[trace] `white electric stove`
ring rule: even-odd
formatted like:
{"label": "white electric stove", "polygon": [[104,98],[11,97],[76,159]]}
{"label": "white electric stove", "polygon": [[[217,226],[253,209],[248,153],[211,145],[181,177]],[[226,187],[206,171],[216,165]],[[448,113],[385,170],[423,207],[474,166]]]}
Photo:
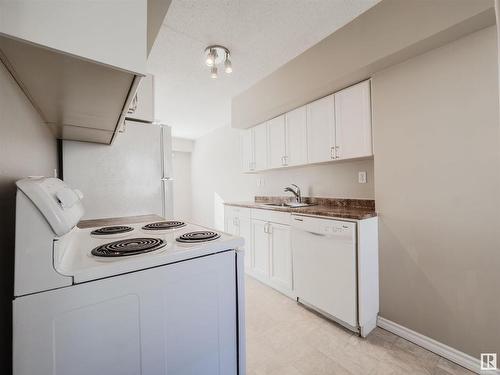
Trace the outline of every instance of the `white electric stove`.
{"label": "white electric stove", "polygon": [[13,302],[13,357],[15,375],[48,374],[78,375],[104,373],[108,375],[199,374],[245,374],[243,258],[241,238],[192,224],[170,220],[84,229],[75,227],[83,213],[80,193],[54,178],[28,178],[17,182],[15,281],[15,298]]}

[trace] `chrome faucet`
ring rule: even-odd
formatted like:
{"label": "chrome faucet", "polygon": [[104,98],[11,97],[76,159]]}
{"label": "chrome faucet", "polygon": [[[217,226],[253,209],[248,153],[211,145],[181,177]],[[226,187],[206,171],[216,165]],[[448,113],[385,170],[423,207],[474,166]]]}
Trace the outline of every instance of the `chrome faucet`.
{"label": "chrome faucet", "polygon": [[286,192],[290,192],[295,196],[297,204],[298,203],[302,203],[302,198],[300,188],[295,184],[291,184],[291,186],[285,188],[284,191]]}

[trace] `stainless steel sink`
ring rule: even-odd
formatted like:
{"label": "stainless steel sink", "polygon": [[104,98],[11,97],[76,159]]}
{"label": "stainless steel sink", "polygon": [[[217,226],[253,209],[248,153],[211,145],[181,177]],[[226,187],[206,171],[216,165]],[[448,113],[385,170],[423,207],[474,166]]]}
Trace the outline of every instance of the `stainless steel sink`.
{"label": "stainless steel sink", "polygon": [[291,202],[288,202],[284,203],[267,203],[263,204],[264,206],[279,207],[298,208],[307,207],[316,205],[317,204],[309,203],[301,203]]}
{"label": "stainless steel sink", "polygon": [[314,206],[317,204],[313,203],[301,203],[289,202],[291,203],[286,203],[286,206],[293,208],[297,208],[306,207]]}

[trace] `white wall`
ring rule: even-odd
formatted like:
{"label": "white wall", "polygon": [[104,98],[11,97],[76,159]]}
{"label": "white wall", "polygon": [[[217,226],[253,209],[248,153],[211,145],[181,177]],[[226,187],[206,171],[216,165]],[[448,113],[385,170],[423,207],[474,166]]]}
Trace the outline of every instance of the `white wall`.
{"label": "white wall", "polygon": [[[253,201],[255,195],[273,195],[282,196],[288,194],[283,192],[283,188],[291,183],[301,186],[304,196],[359,198],[374,199],[373,160],[349,161],[263,172],[259,174],[242,174],[241,168],[239,143],[240,139],[240,130],[226,127],[218,129],[196,140],[192,158],[192,183],[193,221],[202,224],[223,229],[223,207],[222,202],[235,201]],[[357,184],[357,171],[367,171],[368,177],[368,184]],[[259,179],[263,181],[263,185],[257,187]]]}
{"label": "white wall", "polygon": [[374,141],[376,147],[375,168],[375,187],[377,211],[380,217],[380,303],[382,316],[478,358],[480,352],[500,352],[500,301],[498,297],[500,281],[500,159],[496,27],[490,27],[374,75],[372,83]]}
{"label": "white wall", "polygon": [[194,143],[194,141],[190,139],[181,138],[177,137],[172,137],[172,150],[175,151],[185,152],[189,152],[189,153],[193,151]]}
{"label": "white wall", "polygon": [[191,201],[192,197],[191,172],[191,152],[184,152],[174,151],[172,156],[173,170],[173,214],[175,219],[180,220],[191,221]]}
{"label": "white wall", "polygon": [[[215,227],[216,221],[219,225],[218,229],[222,229],[220,221],[220,200],[231,201],[252,200],[254,195],[256,180],[256,175],[244,175],[240,173],[239,131],[231,128],[220,128],[196,140],[192,156],[192,215],[194,223]],[[214,213],[218,211],[217,220]]]}

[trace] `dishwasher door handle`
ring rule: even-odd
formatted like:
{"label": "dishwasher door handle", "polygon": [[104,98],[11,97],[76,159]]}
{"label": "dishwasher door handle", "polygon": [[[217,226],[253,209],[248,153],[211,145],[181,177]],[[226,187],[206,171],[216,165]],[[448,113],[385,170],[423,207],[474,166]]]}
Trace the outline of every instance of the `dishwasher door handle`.
{"label": "dishwasher door handle", "polygon": [[325,237],[327,236],[326,234],[318,233],[314,232],[306,231],[307,233],[317,236]]}
{"label": "dishwasher door handle", "polygon": [[328,234],[314,232],[301,229],[298,230],[301,231],[305,233],[315,235],[315,236],[326,237],[327,235]]}

